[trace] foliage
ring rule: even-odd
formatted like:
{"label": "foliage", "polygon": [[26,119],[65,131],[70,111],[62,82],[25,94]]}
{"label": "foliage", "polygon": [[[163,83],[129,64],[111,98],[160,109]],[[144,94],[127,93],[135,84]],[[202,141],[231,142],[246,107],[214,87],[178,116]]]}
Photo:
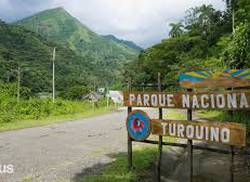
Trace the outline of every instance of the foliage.
{"label": "foliage", "polygon": [[106,41],[106,39],[93,32],[62,8],[57,8],[53,9],[47,10],[26,18],[15,23],[35,32],[55,42],[64,44],[70,47],[74,50],[79,54],[83,56],[89,55],[89,54],[100,59],[120,59],[124,60],[127,57],[133,58],[132,57],[138,54],[137,50],[129,48],[129,47],[122,43],[119,43],[115,41]]}
{"label": "foliage", "polygon": [[[83,57],[92,68],[93,76],[86,76],[91,78],[90,84],[94,82],[99,85],[103,87],[107,86],[111,86],[119,81],[115,78],[120,74],[120,69],[123,63],[125,62],[134,60],[138,55],[140,50],[134,43],[120,40],[114,37],[107,36],[105,37],[97,34],[92,31],[67,12],[62,8],[57,8],[44,11],[24,19],[17,22],[14,24],[20,25],[25,28],[29,30],[33,31],[39,34],[43,37],[50,41],[52,41],[71,49],[79,56]],[[88,67],[84,62],[83,65]]]}
{"label": "foliage", "polygon": [[69,89],[62,92],[61,92],[59,96],[63,97],[64,98],[72,100],[73,99],[81,99],[82,97],[90,92],[90,89],[86,87],[82,86],[76,86],[69,88]]}
{"label": "foliage", "polygon": [[250,47],[250,24],[244,23],[246,24],[241,24],[237,27],[234,36],[233,34],[233,39],[227,48],[224,54],[225,54],[224,59],[228,66],[232,68],[238,68],[238,69],[246,67],[250,67],[250,61],[249,63],[250,57],[250,51],[249,53]]}
{"label": "foliage", "polygon": [[[58,95],[71,99],[78,98],[86,93],[86,89],[90,88],[110,86],[114,84],[119,85],[120,72],[123,62],[131,61],[138,55],[139,51],[131,42],[110,40],[96,34],[83,25],[76,19],[71,16],[63,8],[55,8],[57,9],[48,10],[12,24],[7,24],[1,21],[0,22],[0,79],[6,83],[13,83],[18,81],[18,70],[20,67],[21,82],[21,86],[26,88],[30,91],[22,94],[23,97],[34,96],[42,92],[51,92],[52,86],[52,53],[55,46],[57,48],[55,65],[56,69],[55,76],[56,90]],[[76,91],[76,88],[83,88],[85,89]],[[134,46],[132,49],[130,46]]]}
{"label": "foliage", "polygon": [[233,7],[235,11],[235,20],[236,25],[240,25],[242,23],[250,23],[250,1],[248,0],[233,0],[234,5],[233,6]]}
{"label": "foliage", "polygon": [[[162,42],[147,49],[140,54],[138,59],[134,62],[129,64],[125,72],[127,76],[123,81],[127,83],[129,81],[137,85],[143,83],[157,83],[157,75],[159,71],[162,76],[162,83],[168,85],[168,90],[179,89],[177,81],[180,73],[193,70],[203,69],[224,68],[228,66],[241,69],[239,68],[249,67],[249,57],[248,53],[250,48],[247,42],[250,40],[249,33],[250,28],[247,22],[242,24],[237,22],[238,26],[234,35],[232,37],[232,18],[231,3],[237,3],[235,2],[228,1],[228,8],[224,11],[215,10],[212,5],[203,5],[199,7],[195,7],[188,10],[184,19],[176,24],[171,24],[172,28],[170,32],[171,37],[162,41]],[[233,5],[235,9],[237,17],[237,21],[241,21],[239,17],[245,17],[243,21],[247,21],[247,16],[241,11],[248,8],[249,1],[239,0],[236,5]],[[244,10],[245,14],[249,14],[250,11],[246,11]]]}
{"label": "foliage", "polygon": [[[153,46],[145,50],[141,53],[136,61],[127,65],[127,70],[124,71],[127,77],[123,78],[126,83],[131,82],[137,85],[143,83],[157,83],[157,79],[158,71],[162,76],[162,82],[167,86],[166,90],[178,90],[178,75],[184,72],[202,69],[224,69],[228,67],[240,69],[250,67],[250,42],[250,0],[240,0],[234,1],[227,0],[227,9],[224,11],[215,10],[212,5],[203,5],[199,7],[191,8],[187,13],[182,23],[176,24],[172,24],[172,29],[170,33],[170,38],[164,40],[160,43]],[[217,118],[224,121],[229,119],[247,124],[249,129],[249,112],[241,112],[235,113],[232,118],[227,112],[216,112],[218,113]],[[232,32],[232,25],[233,21],[236,25],[235,32]],[[205,116],[209,115],[206,111]]]}
{"label": "foliage", "polygon": [[173,38],[179,37],[183,34],[184,30],[183,32],[183,26],[181,22],[177,22],[179,23],[174,24],[176,23],[171,23],[168,25],[172,28],[171,29],[169,33],[169,36]]}
{"label": "foliage", "polygon": [[103,36],[106,40],[111,41],[113,41],[117,43],[124,45],[122,46],[127,46],[129,48],[134,49],[138,51],[144,50],[143,49],[134,43],[135,42],[119,39],[117,38],[113,35],[105,35]]}
{"label": "foliage", "polygon": [[[57,116],[70,114],[81,113],[88,111],[92,106],[91,102],[85,101],[70,101],[59,99],[58,98],[54,104],[51,99],[40,99],[36,98],[22,99],[18,102],[16,96],[16,84],[8,84],[0,83],[0,123],[14,122],[18,120],[30,120],[35,119],[35,120],[51,116]],[[100,107],[105,105],[105,102],[101,102],[98,104]]]}
{"label": "foliage", "polygon": [[57,52],[55,66],[56,64],[56,90],[60,92],[75,85],[88,85],[91,80],[85,79],[95,74],[95,65],[90,63],[90,59],[78,56],[72,51],[54,43],[49,42],[40,36],[21,27],[13,25],[8,25],[2,22],[0,26],[0,79],[7,83],[17,82],[18,66],[21,71],[21,86],[29,88],[32,94],[43,92],[51,92],[52,69],[51,62],[53,47],[57,47]]}

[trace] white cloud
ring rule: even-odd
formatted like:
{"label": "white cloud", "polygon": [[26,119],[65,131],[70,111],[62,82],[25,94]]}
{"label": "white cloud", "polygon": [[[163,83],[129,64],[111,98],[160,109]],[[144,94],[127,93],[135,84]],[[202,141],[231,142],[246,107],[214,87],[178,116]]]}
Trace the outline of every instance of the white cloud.
{"label": "white cloud", "polygon": [[[12,2],[19,1],[23,1],[27,10],[28,13],[33,7],[34,11],[36,11],[59,6],[62,6],[83,23],[98,33],[103,34],[113,34],[121,38],[135,41],[137,43],[142,46],[148,46],[158,42],[162,39],[167,37],[168,33],[168,23],[180,20],[184,15],[186,10],[194,6],[198,6],[204,3],[209,4],[213,4],[217,8],[224,9],[224,2],[221,0],[69,0],[46,0],[42,4],[40,0],[38,7],[33,0],[32,6],[28,4],[25,4],[25,0],[12,0]],[[8,0],[0,0],[0,2],[4,1],[8,3]],[[21,11],[20,15],[24,14]]]}

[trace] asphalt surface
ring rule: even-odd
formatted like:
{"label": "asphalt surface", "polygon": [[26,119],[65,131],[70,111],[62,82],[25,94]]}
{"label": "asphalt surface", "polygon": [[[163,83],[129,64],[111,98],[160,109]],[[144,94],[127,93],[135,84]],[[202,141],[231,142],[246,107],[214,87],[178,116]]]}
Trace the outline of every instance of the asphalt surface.
{"label": "asphalt surface", "polygon": [[[123,153],[127,151],[127,134],[125,125],[125,121],[127,116],[126,109],[120,109],[119,111],[95,117],[46,126],[19,130],[0,133],[0,182],[56,182],[75,181],[79,178],[98,173],[106,165],[114,160],[114,154]],[[224,155],[198,150],[194,150],[194,181],[215,182],[230,181],[230,155]],[[185,149],[173,147],[164,147],[162,165],[162,181],[171,181],[186,182],[188,178],[188,173],[187,152]],[[249,156],[236,156],[234,169],[235,181],[240,182],[250,181],[250,160]],[[157,166],[152,166],[152,171],[145,181],[154,182],[156,178],[155,170]],[[151,118],[156,118],[158,113],[157,109],[146,109]],[[13,165],[15,171],[10,174],[6,173],[2,173],[7,165]],[[180,114],[185,114],[185,112],[179,110]],[[182,140],[177,142],[183,142]]]}
{"label": "asphalt surface", "polygon": [[[123,152],[126,152],[127,142],[127,135],[125,126],[126,110],[121,110],[116,112],[100,116],[69,122],[40,127],[19,130],[0,133],[0,173],[0,182],[36,181],[43,182],[58,181],[62,180],[65,181],[73,180],[80,176],[84,176],[89,174],[94,173],[104,165],[114,160],[112,154]],[[13,174],[3,173],[4,168],[7,165],[13,165],[14,170]]]}

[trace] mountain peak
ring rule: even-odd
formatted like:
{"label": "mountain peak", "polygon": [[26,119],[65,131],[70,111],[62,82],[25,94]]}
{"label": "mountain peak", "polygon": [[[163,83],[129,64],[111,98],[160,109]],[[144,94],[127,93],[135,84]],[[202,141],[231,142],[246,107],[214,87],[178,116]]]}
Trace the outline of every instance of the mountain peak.
{"label": "mountain peak", "polygon": [[35,15],[39,15],[46,14],[52,15],[56,15],[54,14],[61,15],[65,15],[72,16],[62,7],[58,7],[56,8],[50,9],[43,11],[40,12]]}
{"label": "mountain peak", "polygon": [[35,14],[23,19],[16,22],[18,24],[25,21],[30,21],[32,20],[33,22],[42,21],[43,19],[47,19],[52,17],[56,19],[61,18],[59,19],[64,18],[62,19],[69,18],[74,18],[62,7],[58,7],[56,8],[50,9],[38,12],[39,13],[35,13]]}
{"label": "mountain peak", "polygon": [[57,7],[55,8],[50,9],[43,11],[42,11],[39,13],[37,14],[48,12],[53,13],[57,13],[70,14],[62,7]]}
{"label": "mountain peak", "polygon": [[63,11],[67,11],[62,7],[55,7],[57,8],[48,9],[50,10],[54,10]]}

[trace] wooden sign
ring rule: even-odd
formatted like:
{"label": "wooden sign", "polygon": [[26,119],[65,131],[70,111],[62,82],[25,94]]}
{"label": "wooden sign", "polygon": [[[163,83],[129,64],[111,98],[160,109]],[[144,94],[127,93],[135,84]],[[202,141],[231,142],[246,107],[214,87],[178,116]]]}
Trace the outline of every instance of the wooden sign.
{"label": "wooden sign", "polygon": [[240,70],[234,69],[226,69],[228,70],[220,71],[208,71],[204,70],[189,72],[180,75],[179,78],[180,83],[181,87],[186,88],[230,88],[249,87],[250,85],[250,69],[244,69]]}
{"label": "wooden sign", "polygon": [[246,127],[240,124],[236,123],[229,123],[209,122],[187,121],[162,120],[150,119],[146,113],[139,110],[135,110],[128,115],[127,122],[127,127],[129,135],[135,140],[139,140],[140,141],[144,140],[148,137],[150,133],[156,135],[167,136],[192,140],[199,140],[209,142],[213,142],[225,144],[235,146],[246,146]]}
{"label": "wooden sign", "polygon": [[174,108],[185,109],[210,109],[233,110],[250,110],[250,91],[245,91],[241,91],[213,92],[175,92],[171,93],[157,92],[124,92],[124,106],[137,107]]}
{"label": "wooden sign", "polygon": [[246,127],[240,124],[236,123],[229,123],[209,122],[187,121],[160,120],[151,120],[152,128],[152,134],[167,136],[178,138],[181,138],[193,140],[198,140],[208,142],[213,142],[231,145],[234,146],[246,146]]}

